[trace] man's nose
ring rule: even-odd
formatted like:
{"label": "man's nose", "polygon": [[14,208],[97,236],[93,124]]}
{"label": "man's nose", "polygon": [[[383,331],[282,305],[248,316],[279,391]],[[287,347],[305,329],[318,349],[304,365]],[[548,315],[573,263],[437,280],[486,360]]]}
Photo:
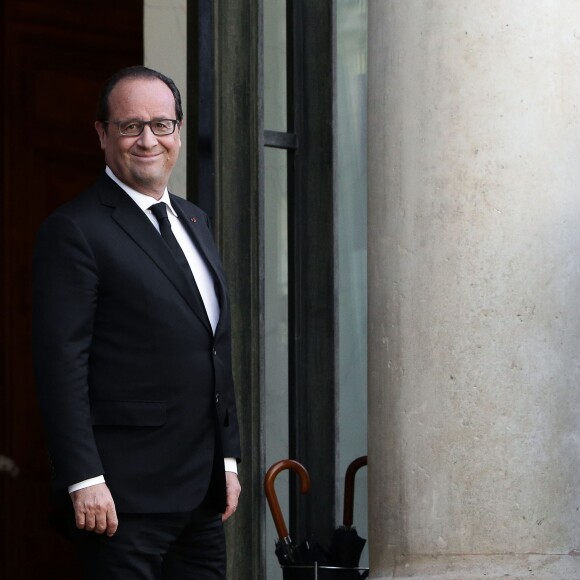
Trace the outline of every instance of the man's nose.
{"label": "man's nose", "polygon": [[150,125],[145,125],[144,129],[139,137],[138,141],[142,146],[146,147],[150,147],[154,145],[158,142],[157,136],[152,132]]}

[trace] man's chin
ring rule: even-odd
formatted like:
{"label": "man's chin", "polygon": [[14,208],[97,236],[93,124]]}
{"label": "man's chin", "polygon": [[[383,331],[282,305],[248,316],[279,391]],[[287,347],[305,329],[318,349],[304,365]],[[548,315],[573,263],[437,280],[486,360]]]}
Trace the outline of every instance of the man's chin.
{"label": "man's chin", "polygon": [[166,186],[168,181],[164,173],[162,176],[157,173],[145,172],[141,172],[137,173],[133,173],[132,176],[134,187],[137,191],[149,191],[160,192],[162,193]]}

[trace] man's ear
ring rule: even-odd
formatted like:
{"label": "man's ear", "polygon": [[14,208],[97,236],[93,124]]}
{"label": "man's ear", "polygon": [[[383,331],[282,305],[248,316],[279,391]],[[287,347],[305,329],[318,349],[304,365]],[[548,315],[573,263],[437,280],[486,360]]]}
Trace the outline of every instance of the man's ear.
{"label": "man's ear", "polygon": [[101,149],[104,150],[106,145],[107,134],[106,127],[103,123],[99,121],[95,121],[95,122],[94,126],[99,138],[101,146]]}

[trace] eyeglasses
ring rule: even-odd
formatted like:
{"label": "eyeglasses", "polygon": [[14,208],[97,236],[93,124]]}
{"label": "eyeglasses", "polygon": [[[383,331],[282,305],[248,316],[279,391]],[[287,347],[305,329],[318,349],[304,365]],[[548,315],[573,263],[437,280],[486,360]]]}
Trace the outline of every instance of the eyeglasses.
{"label": "eyeglasses", "polygon": [[166,136],[174,133],[178,121],[173,119],[154,119],[150,121],[133,120],[114,122],[103,121],[103,124],[111,124],[116,125],[121,135],[128,136],[140,136],[146,125],[148,125],[155,136]]}

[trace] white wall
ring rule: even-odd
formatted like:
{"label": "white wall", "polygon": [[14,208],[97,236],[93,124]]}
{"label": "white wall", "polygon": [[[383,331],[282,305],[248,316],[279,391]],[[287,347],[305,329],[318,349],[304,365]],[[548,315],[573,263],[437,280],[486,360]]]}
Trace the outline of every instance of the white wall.
{"label": "white wall", "polygon": [[[187,0],[146,0],[144,4],[144,64],[172,78],[180,90],[185,117],[187,117],[187,94],[186,90],[187,52]],[[170,191],[182,197],[186,197],[186,146],[187,142],[185,124],[181,131],[182,150],[172,175],[169,186]]]}

